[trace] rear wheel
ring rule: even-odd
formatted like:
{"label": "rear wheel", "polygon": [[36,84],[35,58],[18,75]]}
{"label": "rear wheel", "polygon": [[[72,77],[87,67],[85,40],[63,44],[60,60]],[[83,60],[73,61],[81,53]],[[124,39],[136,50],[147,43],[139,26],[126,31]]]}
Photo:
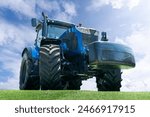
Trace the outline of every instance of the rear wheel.
{"label": "rear wheel", "polygon": [[122,81],[121,77],[121,73],[120,69],[108,69],[104,70],[100,70],[96,77],[96,80],[98,91],[120,91],[121,85],[121,81]]}
{"label": "rear wheel", "polygon": [[61,64],[60,53],[60,49],[59,45],[49,44],[51,45],[45,45],[41,46],[40,51],[39,69],[40,78],[41,88],[43,90],[47,90],[49,89],[54,90],[58,90],[56,89],[60,90],[65,88],[66,82],[64,82],[61,76]]}
{"label": "rear wheel", "polygon": [[31,59],[29,57],[28,53],[25,52],[22,59],[20,71],[19,87],[21,90],[38,90],[40,87],[40,81],[38,76],[33,76],[31,72],[33,67],[33,63]]}

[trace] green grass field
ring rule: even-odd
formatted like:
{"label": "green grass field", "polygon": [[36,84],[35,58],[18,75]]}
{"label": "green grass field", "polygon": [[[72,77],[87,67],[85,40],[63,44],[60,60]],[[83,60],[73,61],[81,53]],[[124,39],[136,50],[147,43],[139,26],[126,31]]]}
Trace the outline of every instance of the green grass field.
{"label": "green grass field", "polygon": [[29,91],[11,90],[1,90],[0,93],[0,100],[150,100],[150,92],[106,92],[88,91],[81,91],[61,90],[57,91],[53,90],[43,91]]}

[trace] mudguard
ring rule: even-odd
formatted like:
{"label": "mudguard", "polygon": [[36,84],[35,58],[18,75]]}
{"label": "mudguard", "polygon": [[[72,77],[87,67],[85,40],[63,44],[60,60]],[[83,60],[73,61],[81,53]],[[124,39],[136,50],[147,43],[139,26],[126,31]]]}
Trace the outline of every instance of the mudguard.
{"label": "mudguard", "polygon": [[22,53],[22,58],[25,52],[29,55],[28,56],[30,59],[32,63],[31,66],[32,64],[31,69],[31,73],[30,74],[33,78],[35,75],[35,77],[39,76],[39,66],[38,62],[39,58],[39,53],[37,49],[33,47],[28,47],[24,48],[24,49]]}
{"label": "mudguard", "polygon": [[22,57],[24,53],[27,52],[29,57],[31,58],[29,59],[39,59],[39,51],[34,47],[28,47],[24,48],[24,49],[22,53]]}

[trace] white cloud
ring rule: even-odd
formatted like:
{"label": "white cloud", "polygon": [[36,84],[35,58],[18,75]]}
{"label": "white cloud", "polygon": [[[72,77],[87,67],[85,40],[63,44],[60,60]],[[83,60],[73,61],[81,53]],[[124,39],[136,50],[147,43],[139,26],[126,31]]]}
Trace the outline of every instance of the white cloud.
{"label": "white cloud", "polygon": [[2,29],[4,30],[0,30],[0,35],[1,33],[0,40],[0,45],[2,46],[6,46],[7,44],[7,47],[10,43],[11,47],[11,50],[14,49],[16,50],[22,47],[27,43],[31,42],[31,39],[29,39],[33,37],[34,28],[33,30],[29,27],[24,26],[20,25],[17,26],[5,21],[6,20],[0,20],[0,25],[1,29]]}
{"label": "white cloud", "polygon": [[[141,26],[141,30],[135,28],[132,34],[124,39],[124,44],[126,44],[130,46],[134,51],[135,53],[136,63],[136,67],[133,69],[128,70],[124,70],[123,75],[123,79],[124,79],[122,84],[123,84],[122,90],[133,91],[150,91],[150,83],[149,85],[150,79],[150,70],[149,68],[150,64],[149,59],[150,61],[150,45],[149,47],[150,39],[150,28],[142,27]],[[123,41],[123,39],[120,40]],[[117,40],[119,40],[118,38]]]}
{"label": "white cloud", "polygon": [[98,10],[96,11],[100,10],[100,8],[104,6],[109,5],[113,8],[116,9],[120,9],[124,7],[126,7],[130,10],[131,10],[135,7],[139,5],[140,0],[91,0],[91,4],[87,7],[87,10]]}
{"label": "white cloud", "polygon": [[19,85],[19,81],[18,78],[9,78],[7,82],[0,82],[0,90],[7,90],[14,89],[18,89]]}
{"label": "white cloud", "polygon": [[[5,49],[1,49],[1,53],[0,51],[1,57],[0,62],[2,62],[3,63],[1,67],[3,67],[0,69],[5,70],[6,70],[10,72],[11,73],[13,74],[11,75],[6,75],[8,76],[4,78],[8,79],[7,82],[0,82],[0,89],[18,89],[19,81],[19,70],[20,66],[21,58],[20,54],[14,52],[10,50],[6,50],[6,47]],[[7,45],[10,46],[12,45]]]}
{"label": "white cloud", "polygon": [[140,1],[141,0],[129,0],[127,3],[127,5],[130,10],[135,7],[139,5]]}
{"label": "white cloud", "polygon": [[0,63],[2,63],[1,68],[1,70],[6,70],[13,74],[11,75],[8,74],[6,79],[8,79],[8,81],[6,82],[0,82],[0,89],[18,89],[18,85],[19,79],[18,81],[19,76],[19,72],[21,59],[21,53],[24,47],[30,43],[30,44],[34,44],[33,43],[35,36],[32,29],[28,27],[22,26],[16,26],[7,22],[3,21],[5,20],[0,20],[0,27],[4,30],[0,30],[1,37],[0,38],[0,50],[1,48],[0,55],[1,55],[0,59]]}
{"label": "white cloud", "polygon": [[0,8],[1,7],[7,8],[16,12],[16,13],[20,13],[27,16],[31,17],[36,15],[35,10],[34,12],[35,8],[35,3],[34,2],[35,0],[30,1],[26,0],[14,0],[16,1],[12,0],[1,0],[0,4]]}
{"label": "white cloud", "polygon": [[60,7],[58,2],[56,1],[47,1],[41,0],[37,0],[36,3],[41,9],[49,11],[56,10],[60,10]]}
{"label": "white cloud", "polygon": [[68,2],[64,1],[59,2],[57,1],[47,1],[45,2],[44,0],[40,1],[42,0],[38,0],[36,3],[40,8],[47,11],[48,12],[55,11],[52,13],[57,14],[55,13],[59,14],[64,13],[65,15],[76,16],[76,7],[74,3],[72,2],[66,1]]}
{"label": "white cloud", "polygon": [[46,10],[47,12],[52,14],[52,18],[61,20],[70,21],[71,21],[73,17],[77,15],[76,12],[76,7],[74,3],[69,1],[65,2],[67,1],[56,2],[58,1],[46,1],[46,2],[39,0],[38,2],[37,0],[37,5],[42,9]]}
{"label": "white cloud", "polygon": [[64,9],[65,13],[70,14],[72,16],[76,16],[76,7],[74,3],[72,2],[62,2],[62,5]]}
{"label": "white cloud", "polygon": [[12,10],[14,12],[19,16],[20,16],[20,14],[25,16],[28,17],[41,17],[41,12],[44,11],[53,15],[52,18],[57,18],[63,20],[69,21],[72,20],[72,17],[76,16],[76,7],[74,3],[70,1],[57,1],[41,0],[14,0],[16,1],[10,0],[1,0],[0,7]]}

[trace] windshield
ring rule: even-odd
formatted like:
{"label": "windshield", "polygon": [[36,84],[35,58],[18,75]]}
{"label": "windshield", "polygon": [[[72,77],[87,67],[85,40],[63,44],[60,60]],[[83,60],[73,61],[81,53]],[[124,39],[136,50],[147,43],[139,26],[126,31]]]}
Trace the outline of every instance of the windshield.
{"label": "windshield", "polygon": [[53,38],[58,39],[68,28],[69,27],[65,27],[56,25],[48,25],[48,33],[47,37],[49,38]]}

